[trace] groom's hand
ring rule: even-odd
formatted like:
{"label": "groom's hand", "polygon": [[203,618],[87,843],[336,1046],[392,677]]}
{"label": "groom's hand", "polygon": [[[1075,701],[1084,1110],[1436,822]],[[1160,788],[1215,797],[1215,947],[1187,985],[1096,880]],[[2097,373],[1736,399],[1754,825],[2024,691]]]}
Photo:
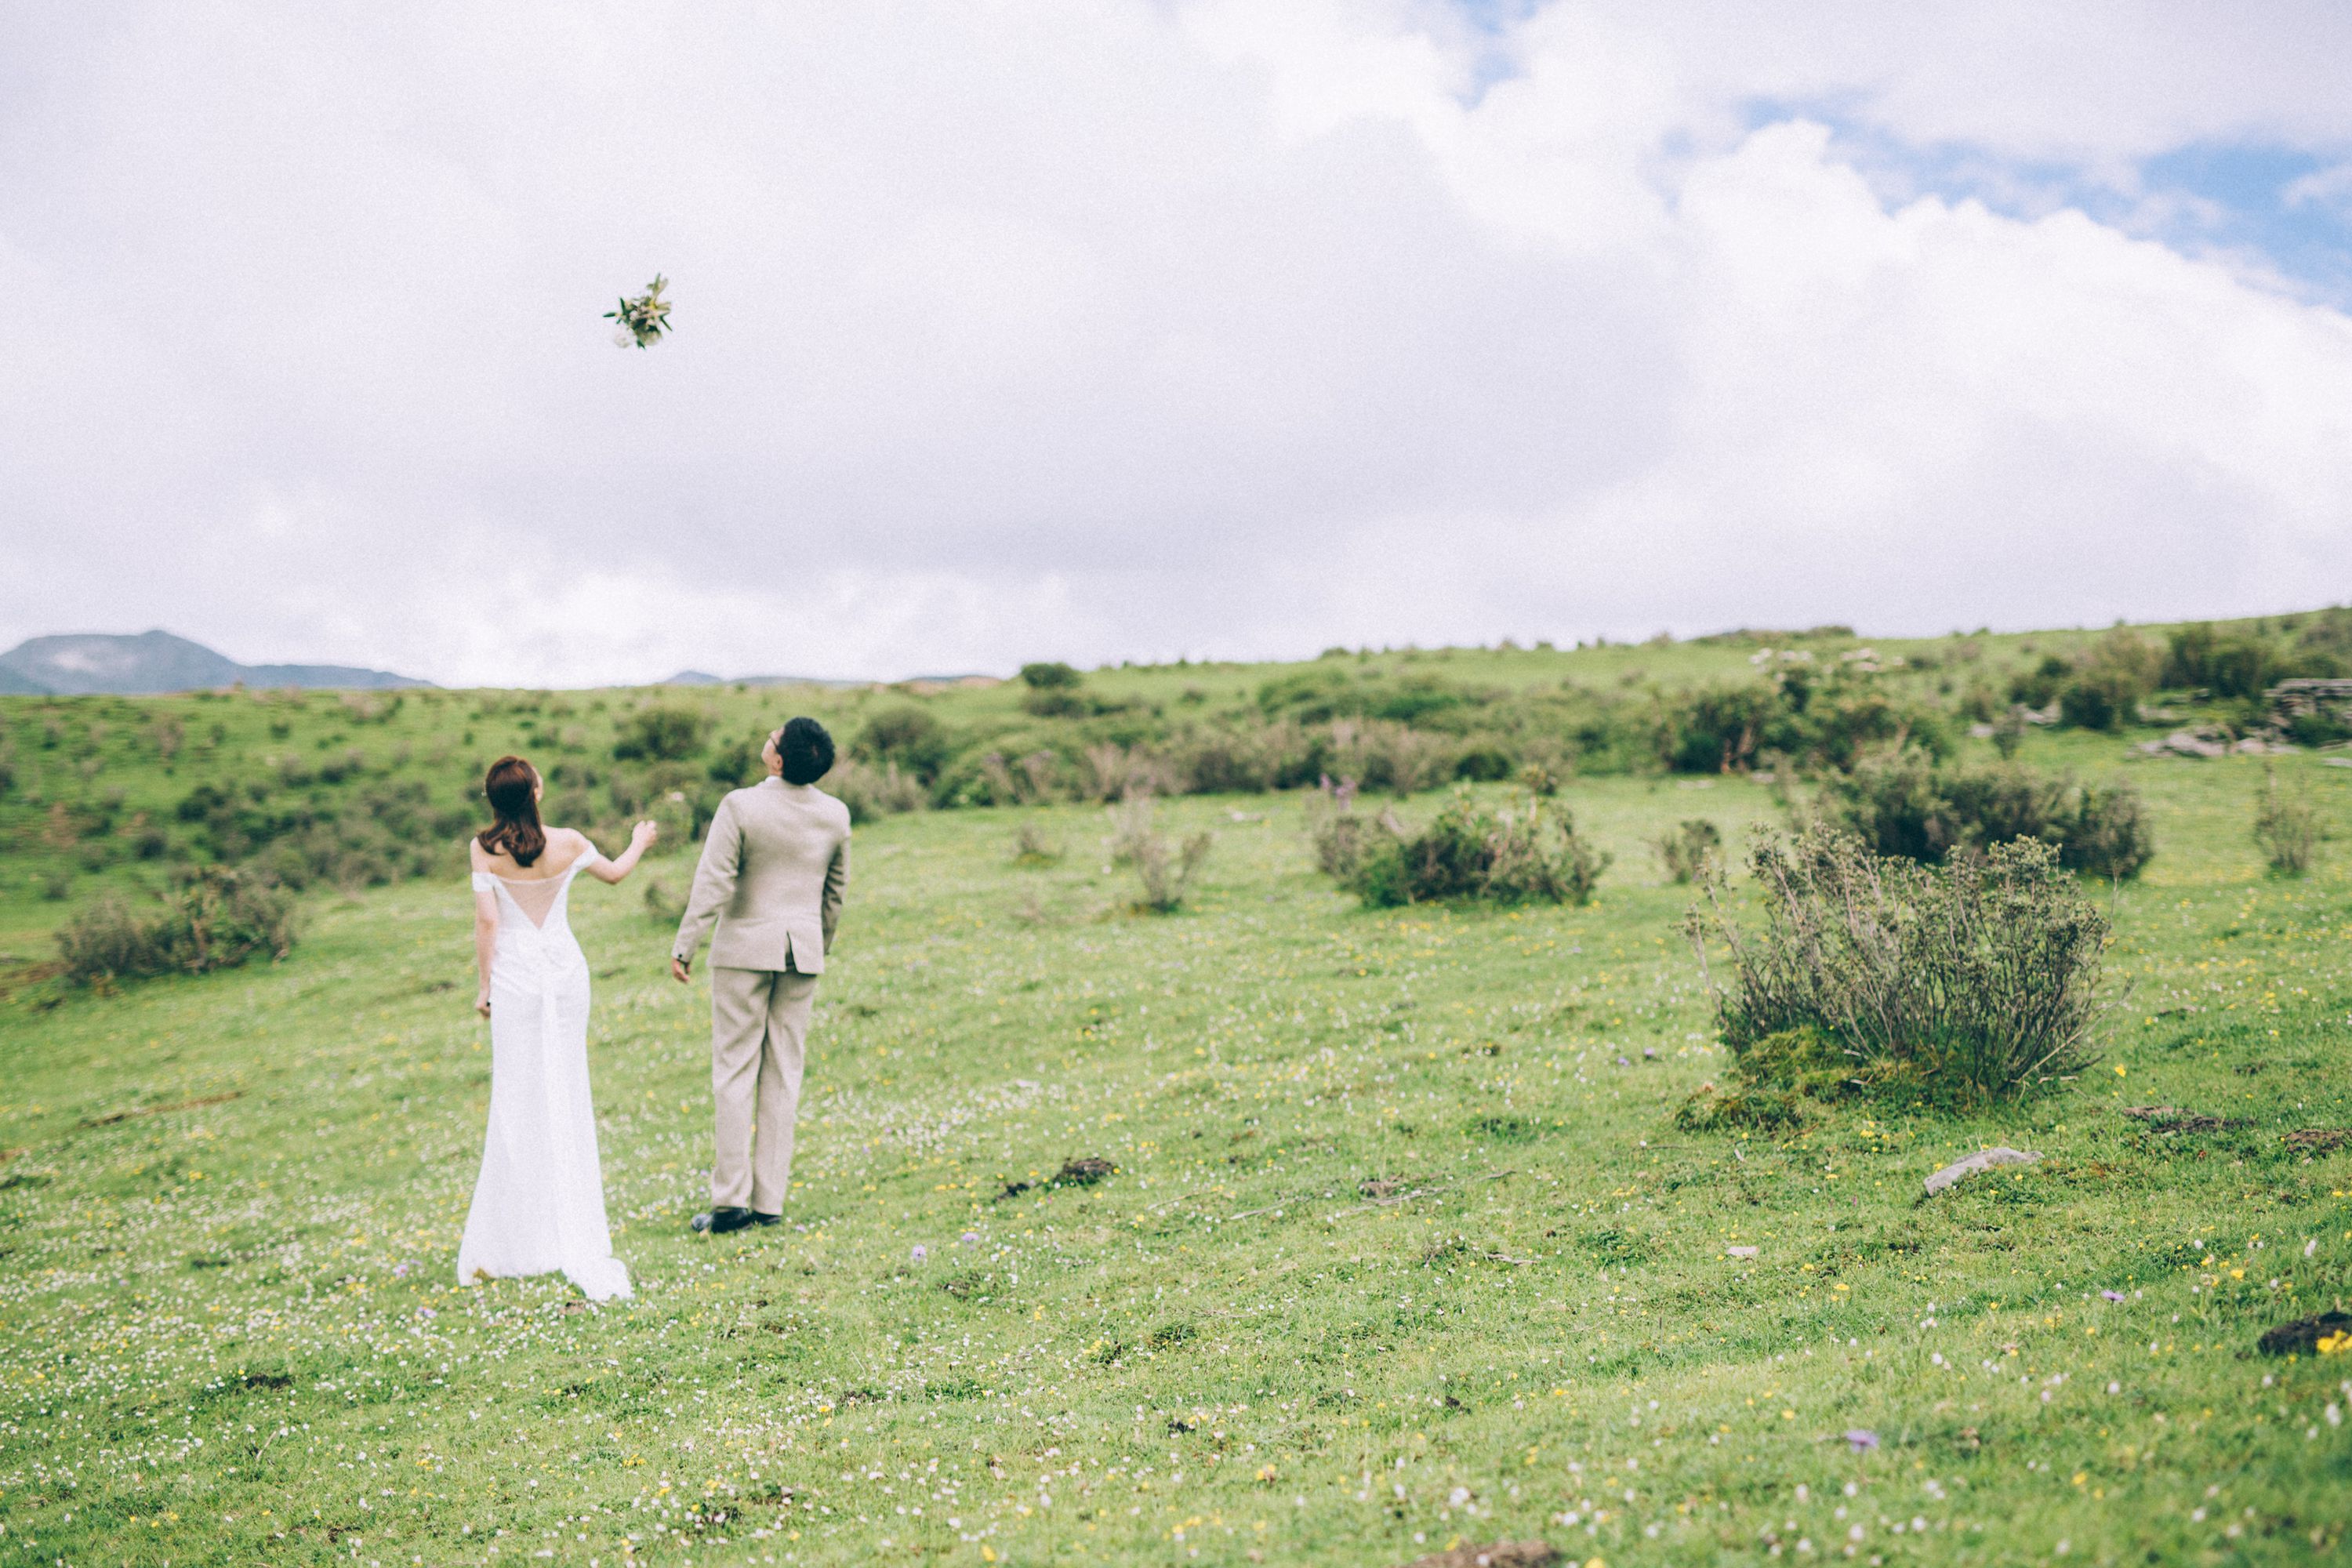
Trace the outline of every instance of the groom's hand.
{"label": "groom's hand", "polygon": [[671,970],[674,978],[681,984],[688,984],[690,978],[688,960],[674,956],[672,960]]}

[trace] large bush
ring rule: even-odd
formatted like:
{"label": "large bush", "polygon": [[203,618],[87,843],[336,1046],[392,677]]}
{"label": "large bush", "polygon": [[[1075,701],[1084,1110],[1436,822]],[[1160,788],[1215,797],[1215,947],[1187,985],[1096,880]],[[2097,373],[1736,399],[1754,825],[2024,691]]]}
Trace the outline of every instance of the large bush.
{"label": "large bush", "polygon": [[1871,750],[1914,743],[1940,756],[1948,747],[1948,725],[1937,712],[1891,694],[1865,674],[1842,674],[1818,680],[1802,666],[1786,670],[1771,682],[1705,687],[1661,700],[1654,736],[1656,758],[1672,771],[1708,773],[1745,771],[1777,752],[1811,769],[1845,770]]}
{"label": "large bush", "polygon": [[621,721],[614,751],[615,759],[676,762],[693,756],[703,749],[711,729],[711,716],[698,710],[671,705],[656,705],[638,710]]}
{"label": "large bush", "polygon": [[927,785],[936,779],[956,749],[945,727],[930,711],[907,704],[884,710],[868,720],[855,748],[863,758],[879,764],[891,764]]}
{"label": "large bush", "polygon": [[1774,688],[1759,684],[1705,688],[1685,694],[1670,705],[1661,738],[1662,759],[1671,770],[1697,773],[1727,773],[1746,769],[1776,730],[1785,728],[1786,710]]}
{"label": "large bush", "polygon": [[1744,929],[1726,907],[1720,883],[1710,883],[1708,904],[1692,913],[1689,930],[1715,992],[1723,1042],[1737,1055],[1800,1029],[1818,1032],[1870,1079],[1900,1082],[1928,1101],[1958,1107],[2027,1091],[2077,1073],[2094,1058],[2095,994],[2108,922],[2045,844],[2026,838],[1955,856],[1941,868],[1874,854],[1851,834],[1815,827],[1790,846],[1768,838],[1750,859],[1765,909],[1762,929]]}
{"label": "large bush", "polygon": [[926,805],[926,795],[919,782],[901,771],[895,762],[875,764],[853,758],[837,763],[819,785],[843,802],[854,822],[868,822],[882,816],[921,809]]}
{"label": "large bush", "polygon": [[1410,832],[1386,812],[1354,847],[1354,866],[1346,881],[1369,907],[1391,907],[1416,902],[1468,900],[1512,903],[1538,901],[1587,904],[1610,858],[1576,834],[1569,813],[1549,802],[1532,796],[1514,808],[1493,812],[1457,794],[1420,833]]}
{"label": "large bush", "polygon": [[177,973],[196,973],[239,965],[258,955],[282,959],[294,944],[291,900],[281,891],[239,871],[209,868],[198,872],[165,908],[151,912],[137,911],[111,894],[80,912],[57,936],[68,979],[85,984]]}
{"label": "large bush", "polygon": [[1956,850],[1980,849],[2023,837],[2051,844],[2064,868],[2110,879],[2134,878],[2154,853],[2153,836],[2137,795],[2126,785],[2079,785],[2068,776],[2042,775],[2014,763],[1977,769],[1947,767],[1921,750],[1908,748],[1864,759],[1852,772],[1827,779],[1821,802],[1831,822],[1854,834],[1874,853],[1937,863]]}
{"label": "large bush", "polygon": [[1071,689],[1082,685],[1083,678],[1079,671],[1066,662],[1056,661],[1038,661],[1023,665],[1018,675],[1019,679],[1032,690]]}

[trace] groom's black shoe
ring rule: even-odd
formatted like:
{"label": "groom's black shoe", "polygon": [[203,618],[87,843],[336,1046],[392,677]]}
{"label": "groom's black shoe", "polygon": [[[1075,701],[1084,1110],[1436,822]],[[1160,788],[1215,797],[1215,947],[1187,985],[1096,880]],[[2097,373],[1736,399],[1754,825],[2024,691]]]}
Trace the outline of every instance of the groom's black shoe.
{"label": "groom's black shoe", "polygon": [[755,1210],[751,1212],[751,1224],[762,1227],[779,1225],[782,1219],[781,1214],[766,1214]]}
{"label": "groom's black shoe", "polygon": [[738,1206],[716,1206],[712,1210],[695,1215],[690,1224],[695,1231],[712,1235],[724,1234],[746,1228],[753,1223],[755,1217],[751,1210]]}

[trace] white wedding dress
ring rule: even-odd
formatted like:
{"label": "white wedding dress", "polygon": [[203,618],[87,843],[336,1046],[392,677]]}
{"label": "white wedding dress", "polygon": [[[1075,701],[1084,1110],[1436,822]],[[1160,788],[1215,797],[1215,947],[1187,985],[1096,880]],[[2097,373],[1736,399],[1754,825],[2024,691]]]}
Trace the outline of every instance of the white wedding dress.
{"label": "white wedding dress", "polygon": [[560,874],[526,881],[475,872],[474,889],[496,893],[499,915],[491,973],[491,1089],[485,1152],[457,1257],[457,1279],[467,1286],[483,1277],[528,1276],[560,1270],[593,1300],[631,1296],[627,1268],[613,1255],[602,1186],[585,1043],[591,982],[585,958],[567,922],[568,894],[580,870],[598,858],[593,846]]}

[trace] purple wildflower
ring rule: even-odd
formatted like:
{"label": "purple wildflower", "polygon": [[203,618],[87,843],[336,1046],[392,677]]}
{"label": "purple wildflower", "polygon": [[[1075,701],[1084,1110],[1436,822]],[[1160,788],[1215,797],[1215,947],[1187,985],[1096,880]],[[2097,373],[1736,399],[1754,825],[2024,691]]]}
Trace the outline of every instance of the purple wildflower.
{"label": "purple wildflower", "polygon": [[1881,1444],[1878,1436],[1872,1430],[1853,1427],[1842,1434],[1852,1447],[1853,1451],[1857,1453],[1877,1449]]}

